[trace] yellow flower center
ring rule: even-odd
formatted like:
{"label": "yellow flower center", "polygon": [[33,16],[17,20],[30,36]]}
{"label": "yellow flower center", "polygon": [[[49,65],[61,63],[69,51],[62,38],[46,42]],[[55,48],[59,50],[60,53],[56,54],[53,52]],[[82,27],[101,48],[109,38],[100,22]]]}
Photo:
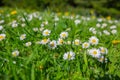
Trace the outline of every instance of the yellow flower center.
{"label": "yellow flower center", "polygon": [[75,44],[78,45],[79,43],[79,41],[75,41]]}
{"label": "yellow flower center", "polygon": [[3,39],[4,37],[5,36],[0,36],[0,39]]}
{"label": "yellow flower center", "polygon": [[103,58],[98,59],[101,61],[102,61],[105,59]]}
{"label": "yellow flower center", "polygon": [[24,36],[23,34],[21,37],[22,39],[26,37]]}
{"label": "yellow flower center", "polygon": [[62,34],[63,37],[66,37],[66,34]]}
{"label": "yellow flower center", "polygon": [[48,35],[50,33],[47,31],[44,33]]}
{"label": "yellow flower center", "polygon": [[89,45],[87,43],[83,45],[86,47]]}
{"label": "yellow flower center", "polygon": [[97,53],[97,51],[93,51],[93,54],[96,55]]}
{"label": "yellow flower center", "polygon": [[14,57],[18,55],[17,54],[15,51],[13,54]]}
{"label": "yellow flower center", "polygon": [[50,45],[51,47],[55,47],[53,46],[55,45],[53,41]]}
{"label": "yellow flower center", "polygon": [[61,38],[59,41],[62,45],[63,41]]}
{"label": "yellow flower center", "polygon": [[43,39],[43,42],[47,42],[47,39]]}
{"label": "yellow flower center", "polygon": [[92,39],[92,43],[95,43],[96,41],[96,39]]}
{"label": "yellow flower center", "polygon": [[105,51],[105,49],[101,49],[101,52],[104,53]]}
{"label": "yellow flower center", "polygon": [[68,59],[70,59],[72,57],[69,53],[68,55]]}

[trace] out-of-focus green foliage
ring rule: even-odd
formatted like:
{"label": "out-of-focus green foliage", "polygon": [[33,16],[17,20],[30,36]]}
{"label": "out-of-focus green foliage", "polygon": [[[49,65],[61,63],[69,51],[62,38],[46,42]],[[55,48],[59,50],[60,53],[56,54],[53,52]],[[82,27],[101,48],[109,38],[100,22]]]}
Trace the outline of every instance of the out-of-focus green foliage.
{"label": "out-of-focus green foliage", "polygon": [[107,15],[120,17],[119,15],[120,13],[119,8],[120,10],[120,0],[13,0],[15,1],[11,0],[4,0],[2,1],[3,5],[8,6],[14,7],[25,8],[35,9],[40,10],[49,9],[55,11],[66,11],[71,9],[69,8],[71,8],[73,12],[80,11],[81,8],[86,9],[86,8],[91,9],[93,9],[97,15],[101,14],[105,16],[107,16]]}

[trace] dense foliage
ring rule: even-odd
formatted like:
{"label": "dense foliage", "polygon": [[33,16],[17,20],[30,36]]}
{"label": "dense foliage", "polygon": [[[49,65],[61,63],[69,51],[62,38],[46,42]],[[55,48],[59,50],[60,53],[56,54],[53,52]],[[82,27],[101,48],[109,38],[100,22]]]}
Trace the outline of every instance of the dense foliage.
{"label": "dense foliage", "polygon": [[95,11],[96,15],[101,15],[101,14],[105,16],[109,16],[107,15],[113,16],[120,17],[119,13],[120,14],[119,8],[120,10],[120,0],[51,0],[53,1],[49,0],[13,0],[15,1],[11,0],[4,0],[0,2],[4,3],[2,4],[4,5],[14,7],[24,8],[28,8],[40,10],[49,9],[55,11],[67,11],[71,9],[71,11],[76,12],[81,12],[81,8],[83,8],[85,10],[87,8],[91,9]]}

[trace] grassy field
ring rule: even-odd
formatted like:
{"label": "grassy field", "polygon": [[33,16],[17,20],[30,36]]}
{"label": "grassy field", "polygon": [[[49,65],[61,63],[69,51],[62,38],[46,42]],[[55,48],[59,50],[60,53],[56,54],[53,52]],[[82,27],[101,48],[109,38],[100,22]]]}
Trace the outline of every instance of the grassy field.
{"label": "grassy field", "polygon": [[29,12],[17,10],[7,10],[1,9],[0,12],[0,80],[119,80],[120,78],[120,31],[120,21],[110,17],[110,16],[106,18],[102,17],[96,18],[98,17],[88,15],[84,16],[77,14],[70,14],[69,12],[63,13],[53,13],[48,11],[42,12]]}

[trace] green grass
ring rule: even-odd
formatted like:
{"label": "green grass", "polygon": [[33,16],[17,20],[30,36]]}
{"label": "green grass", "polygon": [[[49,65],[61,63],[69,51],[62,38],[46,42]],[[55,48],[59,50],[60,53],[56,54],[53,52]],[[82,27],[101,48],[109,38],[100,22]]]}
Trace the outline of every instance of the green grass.
{"label": "green grass", "polygon": [[[102,22],[97,22],[98,18],[93,18],[90,16],[85,16],[79,15],[78,19],[74,13],[73,19],[69,19],[72,15],[70,14],[65,16],[62,12],[61,15],[57,15],[57,13],[47,12],[49,11],[42,12],[32,13],[34,12],[24,14],[25,12],[26,11],[17,10],[17,14],[10,14],[12,10],[2,10],[4,11],[0,13],[0,21],[3,20],[5,22],[0,24],[3,28],[4,29],[0,30],[0,34],[4,33],[6,35],[5,39],[1,40],[0,43],[0,79],[3,80],[119,80],[120,78],[120,51],[119,53],[120,48],[120,44],[114,45],[112,44],[112,40],[120,40],[120,20],[116,20],[119,22],[115,23],[115,18],[110,20],[114,23],[109,23],[109,20],[108,20],[104,18]],[[91,49],[96,48],[98,49],[99,47],[103,47],[107,48],[108,52],[109,53],[103,56],[108,59],[106,63],[104,59],[102,63],[96,58],[95,58],[88,54],[88,50]],[[60,33],[66,31],[64,32],[68,32],[68,37],[64,39],[63,38],[64,42],[62,45],[57,45],[56,49],[52,49],[49,44],[51,43],[49,41],[46,45],[40,44],[35,43],[49,37],[50,41],[55,40],[57,41],[60,37]],[[91,36],[95,36],[99,39],[99,43],[96,45],[90,45],[89,49],[85,49],[81,46],[84,42],[88,42]],[[75,54],[75,58],[72,60],[64,60],[63,57],[64,53],[68,52],[72,50]],[[111,26],[114,25],[118,27],[114,30],[118,30],[116,34],[112,34],[111,31],[110,26]],[[98,23],[102,24],[104,23],[108,24],[107,27],[103,28],[97,28],[96,25]],[[43,36],[42,32],[47,29],[51,31],[50,35],[48,36]],[[96,29],[97,33],[95,34],[89,31],[89,27],[93,27]],[[16,56],[12,55],[12,52],[16,50],[20,51],[18,56]],[[77,39],[79,39],[81,43],[78,45],[73,44],[73,41]],[[13,22],[15,19],[17,23],[17,27],[13,28],[11,22]],[[20,40],[20,36],[23,34],[26,34],[26,38],[24,40]],[[110,33],[110,35],[103,34],[103,30],[108,30]],[[77,19],[80,20],[80,24],[76,25],[74,21]],[[36,14],[36,18],[34,15],[30,21],[28,17],[30,14],[32,15]],[[29,47],[25,46],[26,42],[30,42],[32,43]],[[39,25],[44,24],[44,29],[43,31],[40,31],[41,26]],[[59,18],[58,22],[54,20],[55,16]],[[38,28],[38,31],[33,31],[33,28]],[[72,42],[71,44],[67,44],[67,40]],[[102,32],[102,33],[101,37],[97,32]],[[46,20],[49,24],[45,24]],[[25,24],[24,28],[21,24]],[[24,21],[20,20],[24,18]],[[86,20],[88,18],[91,20]]]}

